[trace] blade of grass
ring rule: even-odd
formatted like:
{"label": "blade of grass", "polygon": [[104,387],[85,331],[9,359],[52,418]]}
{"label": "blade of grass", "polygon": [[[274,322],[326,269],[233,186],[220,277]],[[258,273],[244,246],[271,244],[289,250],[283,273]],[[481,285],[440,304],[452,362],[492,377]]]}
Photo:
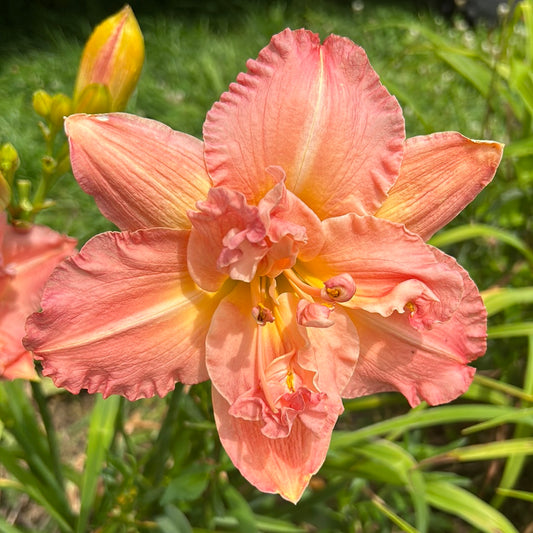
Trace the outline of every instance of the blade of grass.
{"label": "blade of grass", "polygon": [[461,431],[465,435],[510,423],[526,423],[531,426],[533,426],[533,408],[531,408],[518,410],[512,414],[503,415],[481,423],[470,426]]}
{"label": "blade of grass", "polygon": [[406,414],[373,424],[354,431],[335,431],[332,436],[331,445],[332,450],[353,446],[368,439],[386,434],[392,431],[404,432],[417,428],[454,423],[478,421],[484,421],[501,415],[514,413],[518,410],[513,407],[471,404],[473,405],[449,405],[423,410],[411,411]]}
{"label": "blade of grass", "polygon": [[531,394],[518,387],[484,376],[480,374],[475,374],[474,381],[479,384],[486,387],[503,392],[509,396],[521,399],[525,401],[533,401],[533,394]]}
{"label": "blade of grass", "polygon": [[526,257],[529,262],[533,265],[533,252],[526,243],[511,232],[502,229],[480,224],[460,226],[440,232],[429,240],[430,244],[439,248],[467,240],[481,237],[489,239],[496,239],[517,249]]}
{"label": "blade of grass", "polygon": [[93,508],[98,480],[105,457],[113,440],[115,425],[121,400],[120,396],[112,396],[104,400],[100,395],[98,395],[91,414],[86,455],[86,459],[80,491],[80,511],[76,527],[76,533],[83,533],[89,529],[87,527],[90,513]]}
{"label": "blade of grass", "polygon": [[[505,465],[500,482],[499,489],[512,489],[519,479],[523,471],[526,459],[526,455],[522,454],[518,454],[508,458]],[[533,334],[528,338],[528,354],[525,372],[524,387],[524,392],[533,395]],[[531,425],[520,423],[515,427],[514,438],[519,439],[531,436],[533,429]],[[494,507],[500,507],[506,497],[498,493],[491,502]],[[522,411],[529,411],[533,408],[525,408],[531,405],[533,398],[528,401],[523,403]]]}
{"label": "blade of grass", "polygon": [[487,331],[488,337],[493,339],[498,338],[502,338],[522,336],[529,336],[533,335],[533,322],[521,322],[517,323],[505,324],[489,327]]}
{"label": "blade of grass", "polygon": [[501,288],[497,287],[482,292],[481,294],[485,305],[487,309],[488,316],[492,316],[502,310],[513,305],[532,303],[533,301],[533,287],[522,287],[518,289],[512,288]]}
{"label": "blade of grass", "polygon": [[435,507],[450,514],[461,518],[481,531],[488,533],[519,533],[505,516],[485,502],[470,492],[449,482],[440,481],[431,481],[427,483],[427,497],[430,504]]}
{"label": "blade of grass", "polygon": [[[0,446],[0,463],[20,484],[21,490],[25,493],[38,504],[43,507],[50,516],[57,524],[61,531],[65,533],[71,533],[73,529],[70,523],[72,519],[69,508],[65,509],[62,501],[57,499],[57,493],[44,484],[30,471],[22,467],[19,463],[18,457],[10,451]],[[12,485],[11,489],[17,489],[18,485]]]}
{"label": "blade of grass", "polygon": [[516,454],[529,455],[533,454],[533,439],[523,438],[525,439],[512,439],[508,440],[491,442],[457,448],[448,452],[424,459],[418,464],[424,467],[439,464],[460,461],[460,462],[473,461],[480,461],[511,457]]}
{"label": "blade of grass", "polygon": [[28,482],[38,482],[40,486],[46,486],[46,500],[54,509],[56,515],[61,516],[65,523],[69,523],[73,517],[64,489],[59,482],[52,466],[53,462],[46,437],[43,433],[38,421],[34,407],[31,403],[23,387],[26,383],[19,381],[13,382],[4,382],[0,384],[0,416],[3,420],[6,428],[15,439],[23,453],[22,458],[28,466],[33,476]]}
{"label": "blade of grass", "polygon": [[379,511],[396,525],[402,531],[409,533],[419,533],[419,530],[412,526],[395,513],[383,500],[376,495],[372,493],[371,501],[375,508],[379,510]]}
{"label": "blade of grass", "polygon": [[498,488],[496,490],[498,494],[506,497],[510,497],[514,498],[519,499],[533,503],[533,492],[529,492],[520,490],[512,490],[508,489]]}

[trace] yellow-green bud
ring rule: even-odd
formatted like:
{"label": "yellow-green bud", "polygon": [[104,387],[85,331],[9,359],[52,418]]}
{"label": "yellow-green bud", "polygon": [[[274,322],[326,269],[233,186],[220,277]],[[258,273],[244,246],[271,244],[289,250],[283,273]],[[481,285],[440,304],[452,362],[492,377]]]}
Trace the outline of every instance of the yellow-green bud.
{"label": "yellow-green bud", "polygon": [[42,90],[34,91],[32,102],[35,112],[46,120],[48,120],[50,114],[52,103],[52,97],[46,91]]}
{"label": "yellow-green bud", "polygon": [[49,116],[49,121],[53,129],[60,131],[63,127],[63,122],[64,118],[72,113],[72,102],[70,98],[66,95],[61,93],[56,93],[52,98],[50,111]]}
{"label": "yellow-green bud", "polygon": [[110,107],[104,111],[119,111],[124,109],[138,81],[144,60],[144,43],[143,36],[133,12],[127,4],[121,11],[108,18],[95,28],[86,44],[82,56],[75,86],[73,99],[75,109],[79,111],[85,111],[81,105],[84,93],[87,87],[92,84],[100,84],[106,86],[110,95]]}
{"label": "yellow-green bud", "polygon": [[7,184],[11,186],[13,182],[13,177],[20,164],[19,157],[17,151],[14,146],[10,143],[6,143],[0,147],[0,171],[7,183]]}
{"label": "yellow-green bud", "polygon": [[0,172],[0,211],[2,211],[9,205],[11,198],[11,188],[10,186],[2,174]]}

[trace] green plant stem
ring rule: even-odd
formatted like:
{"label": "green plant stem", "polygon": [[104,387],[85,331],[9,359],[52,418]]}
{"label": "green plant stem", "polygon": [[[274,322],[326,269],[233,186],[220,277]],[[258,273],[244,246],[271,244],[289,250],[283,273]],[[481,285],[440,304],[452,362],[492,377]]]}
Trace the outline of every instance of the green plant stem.
{"label": "green plant stem", "polygon": [[64,489],[64,479],[63,477],[57,436],[48,405],[39,382],[32,381],[31,385],[33,397],[38,407],[39,411],[44,427],[49,448],[53,471],[60,487]]}

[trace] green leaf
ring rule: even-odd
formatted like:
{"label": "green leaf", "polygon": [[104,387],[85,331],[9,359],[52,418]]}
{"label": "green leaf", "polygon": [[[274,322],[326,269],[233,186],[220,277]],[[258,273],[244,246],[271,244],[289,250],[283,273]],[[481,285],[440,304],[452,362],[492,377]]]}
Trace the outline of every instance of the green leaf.
{"label": "green leaf", "polygon": [[479,224],[465,225],[442,231],[431,238],[428,242],[432,245],[439,248],[466,240],[481,237],[489,239],[496,239],[517,249],[526,257],[529,262],[533,265],[533,251],[528,247],[526,243],[512,233],[502,229]]}
{"label": "green leaf", "polygon": [[469,434],[510,423],[521,423],[533,426],[533,408],[517,410],[515,413],[511,413],[495,417],[492,419],[466,428],[462,430],[462,434]]}
{"label": "green leaf", "polygon": [[405,432],[417,428],[463,422],[482,421],[490,419],[496,416],[518,412],[514,407],[471,404],[472,405],[450,405],[435,407],[425,410],[411,410],[407,414],[392,418],[367,426],[355,431],[338,431],[333,432],[330,449],[335,450],[354,446],[370,438],[386,434],[392,431]]}
{"label": "green leaf", "polygon": [[200,497],[207,487],[209,481],[209,477],[212,467],[201,463],[196,463],[187,468],[183,469],[178,476],[171,480],[162,498],[162,504],[180,501],[191,501]]}
{"label": "green leaf", "polygon": [[493,339],[498,338],[504,338],[522,336],[529,336],[533,335],[533,322],[521,322],[517,323],[505,324],[489,327],[487,331],[488,337]]}
{"label": "green leaf", "polygon": [[121,400],[120,396],[112,396],[104,400],[100,395],[98,395],[91,414],[88,436],[85,465],[80,490],[80,510],[76,532],[81,533],[86,532],[90,512],[93,510],[99,476],[106,456],[114,436],[115,424]]}
{"label": "green leaf", "polygon": [[523,287],[518,289],[514,288],[501,288],[497,287],[482,292],[481,294],[489,316],[491,316],[508,307],[515,305],[533,303],[533,287]]}
{"label": "green leaf", "polygon": [[505,395],[512,397],[521,399],[525,401],[533,401],[533,395],[526,392],[520,388],[509,384],[477,373],[474,377],[474,383],[484,387],[505,393]]}
{"label": "green leaf", "polygon": [[497,488],[496,490],[498,494],[502,496],[515,498],[530,502],[533,502],[533,493],[525,491],[519,490],[514,490],[501,488]]}
{"label": "green leaf", "polygon": [[179,509],[172,505],[165,505],[164,510],[165,514],[156,518],[156,522],[160,529],[161,533],[193,533],[193,530],[187,518]]}
{"label": "green leaf", "polygon": [[426,459],[420,462],[420,466],[432,465],[436,464],[459,461],[463,462],[469,461],[489,460],[510,457],[519,454],[533,454],[533,439],[512,439],[508,440],[491,442],[458,448]]}
{"label": "green leaf", "polygon": [[506,157],[524,157],[533,155],[533,137],[528,137],[516,140],[515,140],[505,146],[504,153]]}
{"label": "green leaf", "polygon": [[450,41],[426,27],[422,25],[415,25],[411,24],[408,28],[409,32],[414,29],[429,41],[433,46],[433,52],[453,69],[474,86],[483,97],[488,97],[493,77],[493,72],[491,68],[485,64],[483,58],[471,50],[464,48],[460,48]]}
{"label": "green leaf", "polygon": [[437,508],[450,514],[461,518],[479,530],[488,533],[519,533],[505,516],[485,502],[470,492],[449,482],[443,481],[428,481],[426,486],[427,490],[427,499],[432,506]]}
{"label": "green leaf", "polygon": [[74,531],[69,523],[70,516],[65,517],[62,507],[57,501],[55,490],[50,490],[49,486],[43,483],[30,471],[20,465],[17,455],[3,447],[0,447],[0,463],[19,483],[19,485],[14,484],[9,487],[15,490],[19,488],[31,498],[45,509],[52,519],[56,521],[62,532],[69,533]]}
{"label": "green leaf", "polygon": [[225,483],[222,488],[222,494],[228,505],[229,514],[231,514],[237,520],[238,524],[237,531],[244,533],[258,533],[259,531],[257,522],[253,512],[249,505],[242,495],[232,486],[228,483]]}
{"label": "green leaf", "polygon": [[375,495],[371,499],[373,505],[383,514],[397,526],[403,531],[409,533],[418,533],[418,530],[416,529],[398,515],[388,507],[382,499]]}

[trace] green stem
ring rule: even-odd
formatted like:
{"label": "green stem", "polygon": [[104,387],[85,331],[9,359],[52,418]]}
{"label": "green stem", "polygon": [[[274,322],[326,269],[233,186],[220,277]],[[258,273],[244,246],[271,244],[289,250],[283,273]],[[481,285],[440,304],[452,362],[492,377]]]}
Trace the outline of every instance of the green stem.
{"label": "green stem", "polygon": [[43,424],[45,428],[46,436],[49,448],[54,474],[61,488],[64,488],[64,481],[59,453],[59,449],[57,435],[48,406],[39,382],[32,381],[31,386],[34,399],[38,407]]}

